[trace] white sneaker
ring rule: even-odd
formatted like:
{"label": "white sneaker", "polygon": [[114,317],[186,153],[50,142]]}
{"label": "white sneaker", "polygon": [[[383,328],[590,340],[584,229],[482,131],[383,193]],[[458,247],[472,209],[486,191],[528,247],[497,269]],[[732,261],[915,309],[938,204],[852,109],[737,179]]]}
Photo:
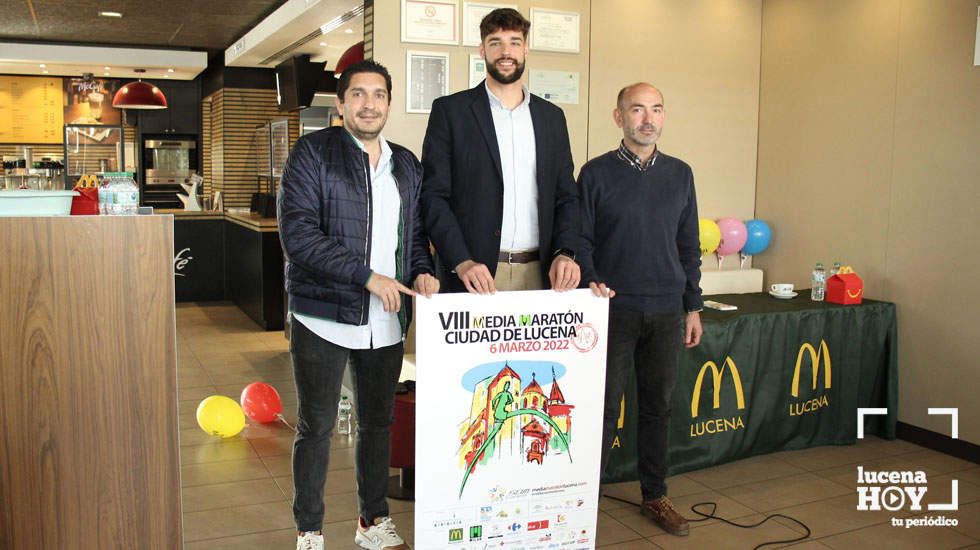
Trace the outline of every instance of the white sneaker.
{"label": "white sneaker", "polygon": [[371,550],[408,550],[409,546],[404,541],[396,532],[396,527],[393,521],[390,517],[379,517],[374,520],[374,525],[366,528],[362,519],[359,519],[358,526],[355,537],[355,543],[364,548]]}
{"label": "white sneaker", "polygon": [[324,550],[324,539],[322,534],[319,535],[314,532],[306,532],[297,537],[297,541],[296,550]]}

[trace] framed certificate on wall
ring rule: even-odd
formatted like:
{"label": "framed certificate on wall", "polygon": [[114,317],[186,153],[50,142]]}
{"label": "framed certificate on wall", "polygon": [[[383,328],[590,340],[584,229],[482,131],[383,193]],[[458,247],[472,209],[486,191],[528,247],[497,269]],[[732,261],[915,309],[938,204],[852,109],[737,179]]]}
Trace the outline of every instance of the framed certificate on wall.
{"label": "framed certificate on wall", "polygon": [[459,41],[457,31],[458,0],[440,0],[434,1],[412,0],[401,0],[401,42],[408,42],[457,45]]}
{"label": "framed certificate on wall", "polygon": [[486,62],[480,55],[471,54],[469,57],[469,88],[472,88],[481,82],[486,78]]}
{"label": "framed certificate on wall", "polygon": [[534,50],[567,53],[580,53],[580,14],[576,12],[557,11],[540,8],[531,8],[530,49]]}
{"label": "framed certificate on wall", "polygon": [[512,8],[516,10],[519,7],[515,4],[503,4],[464,2],[463,7],[463,14],[462,21],[463,25],[462,34],[462,46],[479,46],[481,42],[479,26],[483,18],[495,9],[504,8]]}
{"label": "framed certificate on wall", "polygon": [[568,104],[578,104],[580,89],[580,72],[544,70],[540,69],[530,70],[529,87],[531,92],[552,102]]}
{"label": "framed certificate on wall", "polygon": [[437,98],[448,94],[449,82],[449,54],[440,52],[407,51],[406,108],[406,113],[430,113],[432,102]]}

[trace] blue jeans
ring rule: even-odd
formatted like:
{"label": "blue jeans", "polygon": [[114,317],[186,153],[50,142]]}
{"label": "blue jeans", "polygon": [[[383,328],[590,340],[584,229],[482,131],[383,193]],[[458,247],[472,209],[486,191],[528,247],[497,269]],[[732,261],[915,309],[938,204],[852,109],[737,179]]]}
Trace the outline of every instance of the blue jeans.
{"label": "blue jeans", "polygon": [[636,372],[638,417],[637,436],[637,461],[643,501],[652,500],[667,494],[665,481],[668,465],[668,434],[672,394],[678,375],[678,363],[684,335],[684,315],[679,312],[655,314],[623,310],[610,310],[603,425],[602,470],[606,469],[612,444],[615,438],[622,400],[631,370]]}
{"label": "blue jeans", "polygon": [[358,422],[355,460],[360,516],[370,525],[376,517],[388,516],[387,492],[390,455],[390,430],[395,390],[402,365],[403,343],[379,349],[353,350],[336,345],[319,337],[300,322],[292,320],[290,346],[298,398],[298,422],[292,457],[294,492],[293,511],[297,529],[301,532],[321,530],[324,518],[323,490],[328,468],[331,437],[336,421],[344,371],[349,360],[353,381]]}

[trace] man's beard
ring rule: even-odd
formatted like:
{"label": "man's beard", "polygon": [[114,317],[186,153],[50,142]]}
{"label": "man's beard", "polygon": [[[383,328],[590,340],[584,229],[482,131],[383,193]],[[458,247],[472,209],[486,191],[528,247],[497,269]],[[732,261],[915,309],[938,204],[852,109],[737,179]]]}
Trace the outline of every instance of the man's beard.
{"label": "man's beard", "polygon": [[513,73],[508,76],[503,74],[496,68],[495,64],[486,63],[486,69],[488,74],[493,77],[494,80],[502,84],[510,84],[517,81],[522,77],[525,67],[525,62],[517,62],[516,59],[511,58],[515,63],[515,67]]}
{"label": "man's beard", "polygon": [[[647,146],[655,144],[660,136],[662,130],[651,124],[638,127],[631,127],[629,130],[629,137],[635,142],[641,145]],[[653,129],[653,136],[648,136],[641,133],[641,132],[647,125]]]}
{"label": "man's beard", "polygon": [[375,139],[382,132],[385,122],[386,122],[380,113],[374,112],[370,113],[378,115],[378,119],[381,123],[377,130],[368,129],[366,123],[364,127],[359,127],[358,122],[358,118],[355,116],[351,122],[350,130],[353,135],[362,141]]}
{"label": "man's beard", "polygon": [[381,129],[374,131],[367,131],[359,128],[355,126],[351,129],[351,133],[361,141],[369,141],[374,139],[381,134]]}

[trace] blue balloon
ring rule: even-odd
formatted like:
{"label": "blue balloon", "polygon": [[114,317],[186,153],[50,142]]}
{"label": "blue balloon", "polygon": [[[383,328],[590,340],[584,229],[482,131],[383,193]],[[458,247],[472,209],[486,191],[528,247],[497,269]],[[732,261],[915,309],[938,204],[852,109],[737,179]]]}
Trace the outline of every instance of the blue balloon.
{"label": "blue balloon", "polygon": [[747,235],[747,239],[741,251],[743,253],[750,256],[758,254],[768,248],[772,236],[770,227],[764,221],[752,219],[746,222]]}

